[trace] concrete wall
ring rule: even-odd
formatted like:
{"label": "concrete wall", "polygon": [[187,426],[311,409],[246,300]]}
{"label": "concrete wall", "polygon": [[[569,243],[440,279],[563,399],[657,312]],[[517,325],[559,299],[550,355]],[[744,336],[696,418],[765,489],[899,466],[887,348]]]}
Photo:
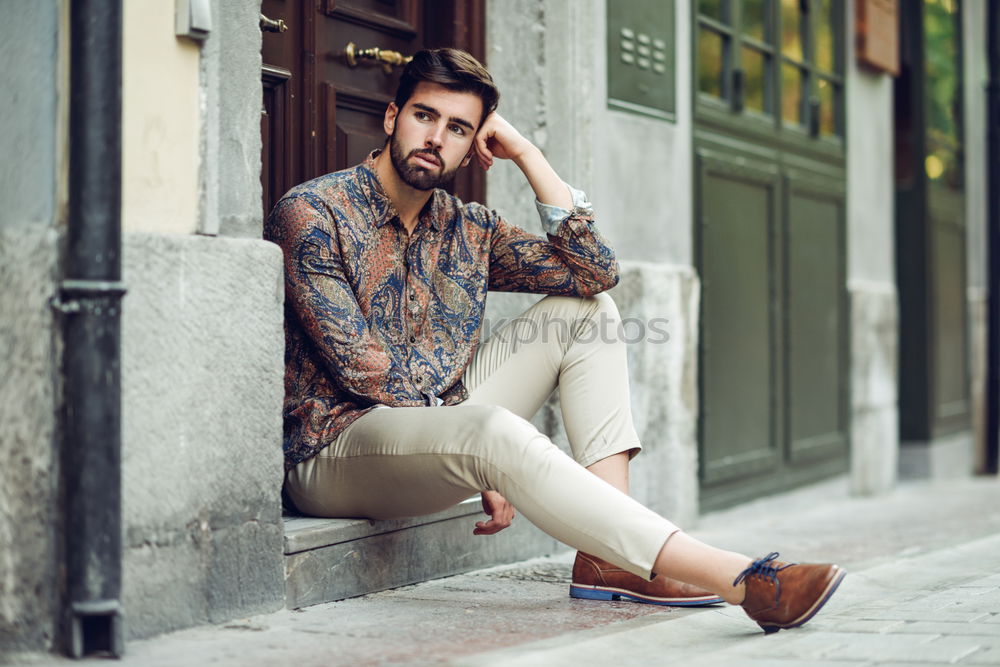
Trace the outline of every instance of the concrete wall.
{"label": "concrete wall", "polygon": [[4,94],[0,96],[0,157],[0,291],[0,350],[4,350],[0,373],[0,573],[0,663],[7,651],[49,648],[54,638],[57,601],[58,516],[55,510],[59,467],[55,446],[57,400],[55,319],[48,302],[56,290],[60,200],[58,170],[64,159],[59,124],[65,118],[61,96],[65,83],[58,26],[65,17],[57,0],[22,3],[12,0],[0,0],[0,14],[18,19],[0,21],[0,58],[5,64]]}
{"label": "concrete wall", "polygon": [[261,33],[258,27],[260,0],[217,0],[212,2],[213,31],[204,45],[201,63],[201,74],[204,123],[201,139],[202,169],[199,231],[203,233],[260,238],[262,233],[260,108],[262,103],[261,80]]}
{"label": "concrete wall", "polygon": [[[894,485],[897,476],[898,436],[897,351],[898,343],[898,298],[896,289],[894,219],[893,79],[889,75],[870,72],[857,67],[852,30],[845,39],[847,70],[847,232],[848,288],[850,301],[851,487],[856,494],[873,494],[886,491]],[[845,25],[854,26],[854,3],[846,3],[848,14]]]}
{"label": "concrete wall", "polygon": [[122,195],[123,230],[175,233],[195,232],[198,211],[200,114],[199,105],[199,46],[175,35],[174,3],[160,0],[129,0],[123,3],[123,22]]}
{"label": "concrete wall", "polygon": [[972,410],[974,465],[976,470],[982,470],[985,463],[985,385],[988,288],[987,225],[988,206],[987,195],[987,164],[986,84],[988,79],[987,38],[987,3],[964,3],[962,9],[964,48],[963,52],[964,86],[964,129],[966,204],[966,232],[970,366],[970,395]]}
{"label": "concrete wall", "polygon": [[[487,4],[487,63],[502,92],[499,112],[541,149],[564,180],[587,192],[595,206],[598,227],[616,250],[622,267],[622,284],[611,292],[625,318],[669,320],[670,339],[659,344],[637,343],[629,345],[633,411],[645,451],[632,465],[633,495],[682,524],[691,524],[697,515],[696,366],[698,279],[692,268],[691,229],[692,194],[690,160],[691,156],[689,3],[676,1],[677,117],[675,123],[608,110],[605,53],[606,6],[604,1],[512,0]],[[524,228],[540,233],[530,188],[513,164],[496,164],[487,179],[489,204]],[[487,315],[493,318],[515,316],[537,297],[491,294]],[[557,405],[553,400],[534,422],[564,443]]]}
{"label": "concrete wall", "polygon": [[282,530],[279,495],[282,478],[282,456],[280,444],[283,361],[283,287],[279,248],[264,242],[183,235],[129,233],[123,251],[124,279],[129,288],[123,311],[123,436],[124,598],[129,634],[134,637],[276,609],[283,604]]}
{"label": "concrete wall", "polygon": [[[213,1],[213,27],[202,47],[173,35],[173,3],[127,4],[126,46],[169,61],[169,86],[162,83],[148,105],[126,76],[126,108],[133,110],[124,126],[126,153],[153,136],[159,151],[170,176],[154,184],[132,180],[129,192],[143,194],[142,208],[126,206],[123,258],[127,293],[123,309],[123,441],[124,595],[128,634],[134,637],[281,608],[284,599],[280,491],[282,481],[281,408],[283,393],[283,293],[280,250],[260,239],[260,61],[259,2]],[[225,231],[229,220],[255,238],[233,239],[192,233]],[[137,44],[147,33],[158,35],[147,44]],[[144,164],[132,162],[141,174]]]}

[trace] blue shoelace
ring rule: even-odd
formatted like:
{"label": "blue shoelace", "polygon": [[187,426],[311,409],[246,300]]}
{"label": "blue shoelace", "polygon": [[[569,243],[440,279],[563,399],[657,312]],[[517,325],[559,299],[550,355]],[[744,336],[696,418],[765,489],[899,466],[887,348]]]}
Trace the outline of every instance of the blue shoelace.
{"label": "blue shoelace", "polygon": [[772,552],[764,557],[756,560],[738,575],[734,581],[732,586],[736,586],[750,577],[755,576],[774,581],[776,588],[775,602],[780,599],[780,582],[777,578],[778,571],[788,566],[776,567],[773,562],[779,557],[779,552]]}

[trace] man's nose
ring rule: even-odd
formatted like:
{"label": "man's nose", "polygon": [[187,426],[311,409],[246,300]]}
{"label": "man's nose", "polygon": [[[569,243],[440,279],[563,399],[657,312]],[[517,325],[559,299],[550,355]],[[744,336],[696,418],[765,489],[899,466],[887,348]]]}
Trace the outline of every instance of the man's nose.
{"label": "man's nose", "polygon": [[446,130],[444,123],[437,123],[429,131],[426,140],[428,147],[436,148],[440,148],[443,144],[444,133]]}

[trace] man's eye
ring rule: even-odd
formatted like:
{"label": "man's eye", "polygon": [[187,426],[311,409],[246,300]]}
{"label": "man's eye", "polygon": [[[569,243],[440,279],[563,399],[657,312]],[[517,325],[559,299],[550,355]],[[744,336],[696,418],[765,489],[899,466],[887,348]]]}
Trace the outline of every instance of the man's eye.
{"label": "man's eye", "polygon": [[414,116],[419,120],[426,120],[430,118],[429,114],[425,112],[421,111],[417,111]]}
{"label": "man's eye", "polygon": [[462,137],[465,133],[465,128],[461,126],[457,125],[451,125],[450,128],[452,132]]}

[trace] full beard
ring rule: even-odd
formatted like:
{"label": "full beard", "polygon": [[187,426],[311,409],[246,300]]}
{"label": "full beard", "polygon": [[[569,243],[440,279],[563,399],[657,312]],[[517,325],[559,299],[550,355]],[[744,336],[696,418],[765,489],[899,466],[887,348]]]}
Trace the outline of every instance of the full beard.
{"label": "full beard", "polygon": [[[454,178],[458,168],[449,170],[438,152],[432,149],[414,149],[404,156],[403,148],[398,140],[394,131],[390,137],[390,153],[391,163],[402,181],[412,188],[423,191],[447,186]],[[421,166],[414,165],[409,162],[410,158],[418,154],[432,155],[442,166],[440,172],[433,172]]]}

